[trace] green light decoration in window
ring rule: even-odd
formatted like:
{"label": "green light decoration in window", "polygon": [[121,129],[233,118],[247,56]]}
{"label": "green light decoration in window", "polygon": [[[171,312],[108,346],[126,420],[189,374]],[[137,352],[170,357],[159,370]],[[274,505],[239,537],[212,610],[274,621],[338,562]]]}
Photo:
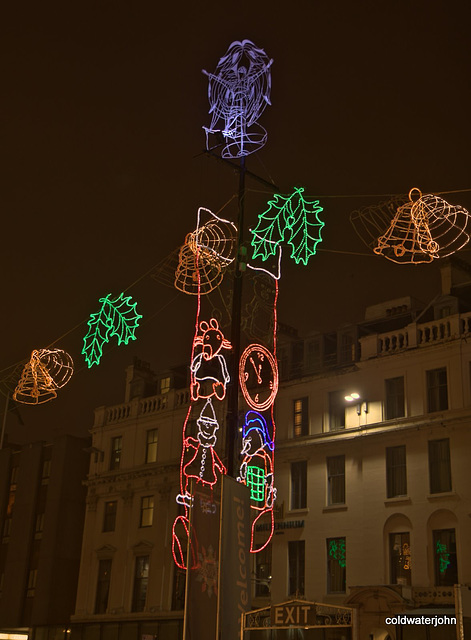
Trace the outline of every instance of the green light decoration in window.
{"label": "green light decoration in window", "polygon": [[119,345],[123,344],[127,345],[130,340],[136,340],[135,331],[138,325],[138,320],[143,317],[136,312],[136,303],[130,304],[131,297],[125,297],[123,292],[117,298],[112,299],[110,294],[98,301],[103,304],[97,313],[91,314],[88,324],[89,330],[84,339],[84,345],[82,351],[89,368],[95,364],[99,364],[104,344],[108,342],[111,337],[116,336]]}
{"label": "green light decoration in window", "polygon": [[450,554],[447,551],[447,545],[437,540],[436,547],[436,552],[439,557],[439,569],[440,573],[444,574],[450,564],[449,558]]}
{"label": "green light decoration in window", "polygon": [[345,539],[333,539],[329,541],[329,555],[333,558],[338,561],[339,564],[343,569],[346,565],[346,560]]}
{"label": "green light decoration in window", "polygon": [[277,194],[268,203],[268,209],[259,215],[258,224],[251,232],[253,236],[251,244],[254,248],[253,258],[261,257],[265,262],[271,254],[275,256],[278,244],[286,240],[291,247],[291,257],[298,265],[301,261],[306,266],[310,257],[315,255],[317,244],[322,241],[321,231],[325,223],[319,219],[318,214],[322,212],[324,208],[319,205],[319,201],[308,201],[303,198],[303,188],[295,188],[294,192],[289,196]]}
{"label": "green light decoration in window", "polygon": [[265,475],[264,470],[257,466],[247,466],[247,477],[246,481],[247,485],[250,489],[250,498],[255,501],[259,502],[263,502],[265,497]]}

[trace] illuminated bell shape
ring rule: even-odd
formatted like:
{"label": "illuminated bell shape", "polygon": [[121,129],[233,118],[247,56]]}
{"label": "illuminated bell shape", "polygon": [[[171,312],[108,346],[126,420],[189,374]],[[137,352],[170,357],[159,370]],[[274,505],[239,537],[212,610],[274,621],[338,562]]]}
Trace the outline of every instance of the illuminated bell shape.
{"label": "illuminated bell shape", "polygon": [[194,253],[186,241],[180,250],[179,261],[175,274],[175,287],[179,290],[189,295],[204,295],[209,293],[215,289],[222,281],[223,277],[223,272],[219,264],[210,263],[204,260],[199,260],[197,254]]}
{"label": "illuminated bell shape", "polygon": [[396,263],[403,264],[409,263],[413,264],[428,263],[432,261],[435,256],[422,248],[429,245],[432,240],[424,229],[418,229],[411,216],[411,209],[414,202],[408,202],[398,208],[388,230],[378,240],[374,252]]}
{"label": "illuminated bell shape", "polygon": [[20,379],[13,395],[13,400],[26,404],[41,404],[49,401],[57,397],[54,382],[45,365],[41,363],[38,350],[34,350],[29,361],[24,368]]}
{"label": "illuminated bell shape", "polygon": [[213,264],[217,264],[222,268],[224,268],[233,262],[236,242],[236,229],[234,225],[223,220],[218,220],[209,221],[209,222],[187,236],[187,243],[195,255],[199,249],[199,258],[201,261]]}
{"label": "illuminated bell shape", "polygon": [[384,201],[378,204],[372,205],[353,211],[350,215],[350,221],[357,234],[367,247],[374,250],[379,237],[386,233],[390,226],[393,218],[397,211],[398,207],[404,205],[407,201],[406,196],[397,196],[387,201]]}
{"label": "illuminated bell shape", "polygon": [[[468,211],[459,205],[452,205],[440,197],[427,193],[414,202],[411,209],[411,216],[419,229],[426,227],[434,244],[432,250],[434,257],[441,258],[451,255],[468,243],[470,237],[467,229],[469,222],[470,215]],[[422,248],[427,251],[427,243],[423,244],[419,239]]]}
{"label": "illuminated bell shape", "polygon": [[70,355],[65,351],[58,349],[42,349],[38,351],[38,356],[41,363],[46,369],[53,381],[54,386],[58,389],[61,388],[67,384],[73,375],[74,367],[73,361]]}

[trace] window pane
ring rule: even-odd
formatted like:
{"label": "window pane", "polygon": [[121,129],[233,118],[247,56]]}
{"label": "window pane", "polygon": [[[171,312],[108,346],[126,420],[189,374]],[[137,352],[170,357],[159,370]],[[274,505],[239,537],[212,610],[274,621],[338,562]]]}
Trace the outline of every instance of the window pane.
{"label": "window pane", "polygon": [[391,568],[391,584],[411,585],[411,564],[410,541],[410,535],[408,531],[403,533],[390,533],[389,538],[390,566]]}
{"label": "window pane", "polygon": [[346,590],[346,541],[345,536],[341,538],[333,538],[327,539],[327,589],[328,593],[344,593]]}
{"label": "window pane", "polygon": [[154,429],[147,432],[146,455],[146,463],[152,463],[157,461],[157,456],[158,434],[158,429]]}
{"label": "window pane", "polygon": [[333,431],[345,428],[345,392],[342,391],[329,392],[329,408],[330,430]]}
{"label": "window pane", "polygon": [[455,529],[447,529],[443,530],[437,530],[433,531],[434,556],[435,572],[435,586],[451,586],[458,583],[457,559]]}
{"label": "window pane", "polygon": [[305,540],[299,541],[289,541],[288,546],[289,574],[289,595],[303,595],[304,593],[305,552]]}
{"label": "window pane", "polygon": [[307,461],[299,461],[291,464],[291,509],[299,509],[306,508],[307,502]]}
{"label": "window pane", "polygon": [[108,605],[109,590],[111,573],[111,567],[112,559],[103,559],[99,561],[97,585],[95,605],[95,614],[106,613]]}
{"label": "window pane", "polygon": [[345,456],[327,457],[327,463],[328,489],[328,505],[345,504]]}
{"label": "window pane", "polygon": [[452,487],[451,476],[451,466],[450,455],[449,438],[436,440],[429,441],[429,462],[430,484],[430,493],[437,493],[451,491]]}
{"label": "window pane", "polygon": [[403,376],[385,380],[386,393],[385,412],[385,419],[389,420],[397,418],[404,417],[405,413],[404,392],[404,378]]}
{"label": "window pane", "polygon": [[438,369],[427,371],[427,386],[428,408],[428,412],[440,411],[448,409],[447,375],[446,367]]}
{"label": "window pane", "polygon": [[140,526],[143,527],[151,526],[153,522],[154,500],[154,496],[146,496],[141,499],[141,507]]}
{"label": "window pane", "polygon": [[103,532],[111,532],[115,530],[116,519],[117,509],[117,501],[111,501],[105,503],[104,515]]}
{"label": "window pane", "polygon": [[309,434],[308,402],[308,397],[293,400],[293,433],[295,437],[304,436]]}
{"label": "window pane", "polygon": [[110,470],[119,469],[120,465],[122,446],[122,436],[112,438],[111,447]]}
{"label": "window pane", "polygon": [[405,444],[399,446],[386,448],[386,465],[387,487],[387,497],[390,498],[407,495],[406,451]]}
{"label": "window pane", "polygon": [[133,591],[132,612],[140,612],[145,610],[149,572],[149,555],[144,556],[137,556],[135,562],[135,570]]}
{"label": "window pane", "polygon": [[259,552],[255,554],[256,566],[256,577],[255,596],[266,596],[270,594],[271,573],[272,561],[272,547],[270,543],[266,547]]}

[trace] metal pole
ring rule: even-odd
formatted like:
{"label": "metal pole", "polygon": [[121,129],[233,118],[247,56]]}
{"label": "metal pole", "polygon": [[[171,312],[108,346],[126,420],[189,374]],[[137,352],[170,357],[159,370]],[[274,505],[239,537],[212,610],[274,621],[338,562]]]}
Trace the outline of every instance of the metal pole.
{"label": "metal pole", "polygon": [[226,451],[228,475],[234,477],[235,444],[238,425],[238,370],[240,355],[242,288],[243,271],[245,267],[245,261],[241,255],[244,238],[244,209],[246,164],[244,155],[240,159],[238,205],[239,209],[238,216],[238,231],[237,252],[233,285],[232,312],[231,337],[232,349],[231,382],[228,395],[227,432]]}
{"label": "metal pole", "polygon": [[2,427],[0,437],[0,451],[3,447],[3,444],[6,425],[6,420],[8,411],[10,392],[8,389],[6,396],[5,405],[2,423]]}

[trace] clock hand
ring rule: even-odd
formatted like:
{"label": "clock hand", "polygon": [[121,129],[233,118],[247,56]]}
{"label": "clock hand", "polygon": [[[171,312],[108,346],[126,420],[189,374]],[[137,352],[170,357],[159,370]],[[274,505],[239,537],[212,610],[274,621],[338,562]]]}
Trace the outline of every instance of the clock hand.
{"label": "clock hand", "polygon": [[260,384],[262,383],[262,379],[260,375],[260,371],[262,366],[260,363],[257,370],[257,368],[254,362],[252,357],[251,357],[249,358],[255,371],[257,378],[258,383]]}

